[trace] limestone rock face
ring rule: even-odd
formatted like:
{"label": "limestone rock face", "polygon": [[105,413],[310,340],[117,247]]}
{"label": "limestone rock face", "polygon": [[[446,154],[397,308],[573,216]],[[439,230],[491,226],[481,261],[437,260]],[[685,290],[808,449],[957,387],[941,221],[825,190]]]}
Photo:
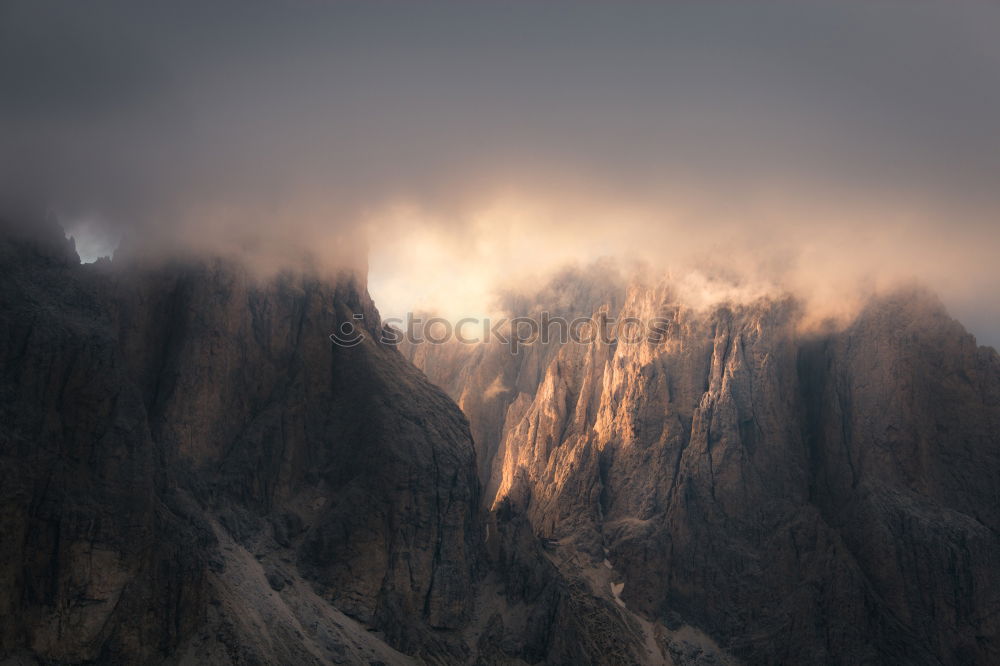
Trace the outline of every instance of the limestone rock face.
{"label": "limestone rock face", "polygon": [[[464,344],[453,337],[443,344],[401,342],[399,347],[404,356],[424,371],[429,379],[451,395],[468,417],[476,449],[479,473],[485,491],[483,496],[492,502],[504,472],[496,467],[503,459],[500,450],[506,431],[519,420],[535,396],[547,370],[561,349],[559,327],[552,325],[549,329],[551,343],[519,346],[516,354],[512,354],[510,344],[494,336],[487,340],[484,330],[464,332],[470,338],[484,340],[485,344]],[[599,263],[586,269],[565,269],[533,295],[516,294],[505,299],[504,307],[517,315],[541,321],[543,312],[552,319],[559,318],[568,323],[581,319],[589,320],[599,306],[619,307],[623,284],[619,270],[611,263]],[[511,339],[508,327],[498,326],[499,333]]]}
{"label": "limestone rock face", "polygon": [[[395,350],[377,345],[378,315],[361,285],[346,277],[335,286],[313,279],[285,278],[263,285],[225,265],[210,265],[177,272],[172,268],[121,285],[120,331],[128,362],[139,382],[149,388],[146,395],[153,435],[195,472],[211,469],[211,482],[253,511],[283,522],[282,540],[297,545],[297,563],[340,609],[367,623],[396,626],[403,618],[422,617],[430,628],[457,628],[468,614],[465,590],[470,585],[476,535],[478,488],[467,423],[448,398],[415,375]],[[327,336],[346,320],[364,326],[365,341],[349,349],[332,344]],[[147,344],[162,335],[161,345]]]}
{"label": "limestone rock face", "polygon": [[[673,282],[626,282],[610,267],[565,272],[534,295],[510,300],[516,314],[590,318],[598,313],[658,322],[658,337],[521,346],[515,356],[504,344],[391,346],[380,342],[381,321],[361,279],[348,273],[325,280],[308,272],[257,277],[230,260],[200,257],[151,264],[123,258],[82,267],[60,232],[19,228],[0,237],[0,663],[477,664],[997,663],[1000,626],[1000,358],[981,347],[926,292],[908,291],[877,299],[846,330],[803,334],[796,300],[775,296],[692,306]],[[365,337],[356,347],[337,346],[327,337],[349,322]]]}
{"label": "limestone rock face", "polygon": [[[403,663],[409,655],[447,664],[470,656],[463,630],[471,619],[483,541],[478,480],[467,421],[448,396],[425,380],[396,350],[376,343],[379,319],[361,280],[346,275],[333,282],[299,274],[259,280],[229,261],[194,259],[151,268],[125,264],[81,266],[60,235],[21,231],[0,240],[0,458],[4,475],[0,490],[0,654],[57,662],[146,663],[157,660],[220,663]],[[364,327],[367,340],[353,348],[337,347],[327,337],[346,320]]]}
{"label": "limestone rock face", "polygon": [[[981,348],[930,294],[913,289],[874,299],[848,328],[822,334],[802,332],[800,308],[792,298],[770,297],[691,308],[670,280],[658,283],[637,282],[604,299],[581,300],[579,307],[661,323],[662,339],[556,345],[511,355],[499,346],[456,354],[440,349],[407,351],[432,379],[465,377],[456,384],[442,383],[467,411],[473,431],[494,438],[476,442],[479,452],[494,459],[480,462],[488,506],[511,505],[560,553],[554,560],[564,571],[602,564],[613,575],[607,597],[620,602],[637,622],[650,622],[664,655],[685,659],[677,631],[701,630],[732,656],[753,663],[996,663],[1000,654],[1000,359],[993,349]],[[466,393],[495,383],[505,389],[502,408]]]}
{"label": "limestone rock face", "polygon": [[199,622],[199,614],[188,611],[206,602],[205,556],[212,536],[168,510],[161,494],[168,487],[161,451],[151,435],[142,395],[131,379],[116,340],[115,325],[102,293],[92,280],[71,277],[78,266],[74,250],[61,241],[42,237],[0,242],[0,467],[0,618],[0,655],[20,650],[55,661],[112,660],[124,655],[141,660],[175,644]]}
{"label": "limestone rock face", "polygon": [[982,347],[926,293],[901,293],[872,304],[850,329],[807,350],[802,357],[806,402],[813,500],[829,524],[838,531],[880,602],[906,630],[911,639],[940,660],[953,663],[991,663],[998,658],[1000,583],[1000,358],[993,349]]}
{"label": "limestone rock face", "polygon": [[[329,281],[304,273],[258,278],[231,261],[201,257],[152,264],[121,258],[84,267],[57,229],[19,227],[0,236],[0,470],[0,663],[405,664],[642,663],[662,654],[648,643],[652,635],[598,589],[607,583],[560,565],[522,514],[509,510],[486,515],[468,422],[456,405],[393,347],[380,343],[380,320],[361,280],[347,273]],[[328,336],[348,322],[365,338],[353,347],[334,345]]]}

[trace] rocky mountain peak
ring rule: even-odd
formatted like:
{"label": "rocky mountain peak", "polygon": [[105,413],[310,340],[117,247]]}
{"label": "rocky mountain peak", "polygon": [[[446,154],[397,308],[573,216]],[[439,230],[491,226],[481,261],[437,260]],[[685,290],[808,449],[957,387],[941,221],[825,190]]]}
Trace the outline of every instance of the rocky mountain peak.
{"label": "rocky mountain peak", "polygon": [[[996,435],[1000,412],[997,352],[979,346],[928,291],[910,287],[872,299],[849,326],[820,333],[802,327],[803,309],[794,298],[779,295],[693,306],[672,281],[641,281],[618,287],[617,296],[577,305],[590,313],[611,312],[619,319],[660,320],[658,339],[538,345],[513,356],[501,344],[457,351],[446,346],[407,352],[432,380],[461,377],[461,392],[444,382],[469,417],[476,441],[484,481],[487,507],[518,506],[537,533],[560,544],[563,560],[604,561],[616,576],[611,598],[666,626],[692,626],[713,636],[729,653],[756,662],[787,662],[891,660],[916,663],[989,663],[996,651],[996,626],[990,613],[999,600],[997,523],[1000,464]],[[533,311],[545,307],[529,298]]]}

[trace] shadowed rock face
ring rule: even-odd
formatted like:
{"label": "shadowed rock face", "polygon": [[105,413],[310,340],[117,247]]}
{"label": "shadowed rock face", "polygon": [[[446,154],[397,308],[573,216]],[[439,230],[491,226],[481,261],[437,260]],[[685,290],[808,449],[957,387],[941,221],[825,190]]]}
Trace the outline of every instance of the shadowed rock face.
{"label": "shadowed rock face", "polygon": [[[846,331],[804,336],[791,298],[688,309],[670,284],[623,286],[614,276],[591,282],[583,272],[567,272],[533,298],[511,303],[523,313],[590,314],[603,307],[618,315],[664,318],[664,341],[529,347],[512,357],[504,346],[415,346],[403,350],[463,404],[477,441],[458,407],[393,348],[378,343],[380,322],[362,281],[348,274],[329,281],[302,273],[259,280],[229,261],[202,258],[150,266],[121,262],[82,266],[59,233],[22,231],[0,240],[0,657],[26,663],[304,663],[635,664],[834,663],[996,663],[998,655],[1000,543],[1000,364],[923,292],[904,292],[872,303]],[[326,337],[346,320],[365,327],[366,341],[346,350]]]}
{"label": "shadowed rock face", "polygon": [[[121,340],[131,369],[144,391],[153,437],[176,455],[177,461],[255,514],[269,515],[282,526],[281,540],[297,545],[296,564],[338,608],[366,623],[399,631],[398,625],[452,630],[462,625],[469,611],[467,591],[476,557],[478,488],[466,421],[447,397],[417,377],[395,351],[375,344],[379,318],[362,285],[346,277],[334,286],[309,278],[284,278],[262,285],[222,264],[178,271],[171,269],[119,284]],[[348,350],[330,343],[327,334],[362,313],[367,341]],[[412,649],[421,644],[417,636],[399,637],[398,643]]]}
{"label": "shadowed rock face", "polygon": [[[494,440],[477,442],[479,452],[495,452],[492,461],[480,461],[489,505],[511,504],[542,535],[557,541],[564,567],[604,561],[628,610],[660,627],[698,626],[738,658],[766,663],[997,663],[1000,653],[1000,360],[994,350],[980,347],[926,292],[906,291],[873,301],[846,330],[822,335],[799,332],[799,309],[792,299],[764,299],[694,310],[667,284],[630,286],[612,297],[580,303],[594,312],[603,306],[620,315],[668,320],[663,342],[568,345],[511,356],[499,346],[456,353],[445,346],[406,350],[432,379],[465,377],[458,385],[442,383],[465,408],[475,433],[499,433]],[[489,398],[469,398],[468,387],[494,386]]]}
{"label": "shadowed rock face", "polygon": [[[348,274],[329,282],[303,273],[260,280],[229,261],[200,258],[151,266],[120,260],[83,266],[58,230],[20,228],[0,236],[0,465],[0,663],[45,663],[400,664],[637,663],[649,660],[646,630],[593,588],[586,576],[557,567],[526,519],[511,511],[484,513],[468,423],[457,406],[393,348],[378,344],[380,321],[361,281]],[[333,345],[327,336],[347,320],[364,328],[365,340],[351,349]]]}
{"label": "shadowed rock face", "polygon": [[[351,662],[363,658],[369,637],[351,635],[351,617],[406,653],[444,659],[467,652],[463,641],[450,636],[471,618],[473,578],[481,545],[478,484],[467,424],[457,407],[394,350],[370,342],[380,323],[362,284],[346,275],[333,284],[306,276],[286,276],[261,282],[226,261],[190,261],[157,268],[81,266],[61,238],[3,239],[0,324],[0,455],[2,459],[0,574],[0,654],[23,652],[58,661],[145,661],[200,653],[241,663]],[[334,346],[326,336],[356,313],[363,314],[369,340],[352,350]],[[390,661],[403,656],[383,644],[368,656]]]}
{"label": "shadowed rock face", "polygon": [[186,523],[165,507],[162,497],[168,486],[161,449],[152,439],[141,392],[134,385],[115,339],[113,319],[93,281],[71,277],[76,259],[71,247],[44,238],[12,243],[0,243],[0,302],[0,453],[3,481],[0,485],[0,567],[0,644],[4,653],[19,647],[56,661],[78,661],[126,654],[144,657],[175,644],[199,622],[198,613],[189,611],[208,602],[204,552],[212,538],[201,526]]}
{"label": "shadowed rock face", "polygon": [[974,338],[948,316],[938,302],[922,293],[901,293],[872,304],[850,329],[802,351],[800,367],[807,410],[806,435],[810,453],[812,499],[829,525],[838,531],[884,612],[905,628],[910,641],[942,661],[953,663],[993,663],[1000,657],[1000,466],[1000,358],[993,349],[976,346]]}

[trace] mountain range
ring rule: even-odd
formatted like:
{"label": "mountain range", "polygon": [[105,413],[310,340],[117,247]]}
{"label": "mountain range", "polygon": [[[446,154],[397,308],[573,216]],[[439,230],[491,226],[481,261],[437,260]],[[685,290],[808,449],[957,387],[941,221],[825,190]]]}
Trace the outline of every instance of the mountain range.
{"label": "mountain range", "polygon": [[[57,227],[5,223],[0,244],[0,663],[659,664],[819,663],[993,664],[1000,653],[1000,355],[975,341],[929,291],[911,288],[873,297],[848,326],[803,327],[804,305],[785,294],[691,306],[674,280],[627,277],[601,264],[566,271],[508,303],[512,314],[654,318],[665,322],[662,339],[525,345],[515,355],[503,343],[387,344],[363,275],[299,270],[261,276],[230,257],[190,256],[148,261],[119,256],[85,265]],[[328,337],[346,322],[363,323],[364,341],[340,347]]]}

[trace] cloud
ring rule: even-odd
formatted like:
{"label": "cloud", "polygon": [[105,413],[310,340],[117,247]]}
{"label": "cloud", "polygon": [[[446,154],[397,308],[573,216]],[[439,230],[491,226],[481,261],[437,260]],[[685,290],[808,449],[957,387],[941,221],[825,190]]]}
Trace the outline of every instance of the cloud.
{"label": "cloud", "polygon": [[62,3],[11,1],[0,13],[0,202],[28,201],[70,220],[102,220],[106,235],[160,250],[208,248],[248,252],[267,265],[302,262],[307,254],[331,265],[360,265],[370,247],[374,296],[394,308],[450,300],[452,309],[480,310],[495,285],[531,279],[557,265],[612,252],[675,266],[713,264],[793,285],[817,300],[832,303],[856,286],[916,276],[931,284],[990,341],[1000,340],[1000,306],[994,305],[1000,274],[988,250],[997,246],[1000,92],[1000,9],[987,6],[685,5],[296,3],[170,3],[154,7],[122,2]]}

